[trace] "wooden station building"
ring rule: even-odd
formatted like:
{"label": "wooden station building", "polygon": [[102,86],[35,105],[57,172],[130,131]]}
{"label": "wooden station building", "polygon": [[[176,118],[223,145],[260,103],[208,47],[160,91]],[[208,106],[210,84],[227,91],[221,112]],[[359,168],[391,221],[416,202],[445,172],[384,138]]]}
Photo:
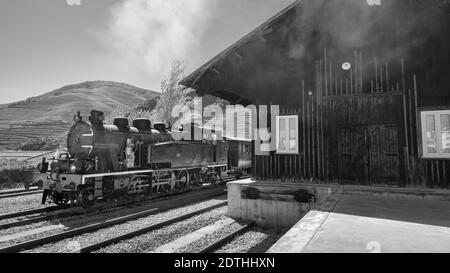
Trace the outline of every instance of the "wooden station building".
{"label": "wooden station building", "polygon": [[[195,89],[200,96],[208,94],[227,100],[232,104],[253,105],[279,105],[279,113],[267,111],[269,125],[275,124],[276,138],[273,152],[260,152],[257,148],[253,156],[252,174],[257,180],[299,182],[330,183],[425,188],[450,188],[450,0],[382,0],[379,6],[376,1],[356,0],[305,0],[295,2],[185,78],[181,84]],[[261,140],[255,140],[255,148],[259,147]]]}

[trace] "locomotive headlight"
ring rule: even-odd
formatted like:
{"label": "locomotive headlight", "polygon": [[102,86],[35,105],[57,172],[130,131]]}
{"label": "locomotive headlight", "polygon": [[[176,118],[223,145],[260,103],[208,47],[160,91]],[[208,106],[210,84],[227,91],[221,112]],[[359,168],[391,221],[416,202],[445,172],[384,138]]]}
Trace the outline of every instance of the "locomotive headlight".
{"label": "locomotive headlight", "polygon": [[71,164],[69,168],[69,172],[71,173],[75,173],[79,170],[78,169],[76,164]]}
{"label": "locomotive headlight", "polygon": [[73,174],[76,173],[77,169],[77,166],[75,164],[71,164],[69,168],[69,172]]}
{"label": "locomotive headlight", "polygon": [[76,161],[70,165],[69,168],[69,172],[73,174],[77,172],[78,172],[82,171],[83,167],[83,166],[82,162],[78,161]]}

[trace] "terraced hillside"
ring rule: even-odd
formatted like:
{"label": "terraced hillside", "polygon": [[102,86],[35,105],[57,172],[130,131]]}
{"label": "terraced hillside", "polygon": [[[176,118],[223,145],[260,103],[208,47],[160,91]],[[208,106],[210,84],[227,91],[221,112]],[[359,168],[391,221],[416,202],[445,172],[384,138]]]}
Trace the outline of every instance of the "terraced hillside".
{"label": "terraced hillside", "polygon": [[56,122],[54,123],[48,123],[16,125],[12,127],[6,127],[0,128],[0,150],[13,150],[20,146],[19,145],[24,143],[28,143],[34,140],[48,137],[56,140],[63,143],[71,124],[70,123],[62,122]]}
{"label": "terraced hillside", "polygon": [[141,104],[147,100],[155,98],[158,93],[129,85],[128,84],[106,81],[95,81],[66,86],[37,97],[33,97],[19,102],[4,105],[0,105],[0,150],[15,149],[20,144],[35,139],[46,137],[50,137],[57,140],[64,139],[68,128],[71,126],[73,117],[77,111],[81,111],[82,115],[87,117],[92,109],[96,109],[104,111],[107,116],[115,108],[120,105],[127,106],[133,108]]}

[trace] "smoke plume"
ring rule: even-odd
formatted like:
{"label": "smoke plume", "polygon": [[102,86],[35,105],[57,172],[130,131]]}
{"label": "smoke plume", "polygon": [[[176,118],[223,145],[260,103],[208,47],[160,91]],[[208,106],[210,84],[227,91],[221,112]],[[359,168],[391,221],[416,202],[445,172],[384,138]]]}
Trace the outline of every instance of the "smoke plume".
{"label": "smoke plume", "polygon": [[373,54],[382,53],[380,62],[388,63],[394,58],[398,59],[411,57],[411,49],[422,45],[429,36],[436,31],[434,26],[442,11],[442,6],[438,4],[446,2],[441,0],[398,0],[394,1],[382,0],[380,6],[371,6],[364,0],[307,0],[302,3],[298,18],[293,25],[296,35],[291,37],[289,57],[299,59],[305,57],[305,48],[312,44],[321,48],[325,48],[332,44],[334,48],[329,53],[331,58],[340,56],[344,53],[355,49],[368,48],[374,49]]}
{"label": "smoke plume", "polygon": [[156,82],[168,75],[171,62],[176,59],[185,60],[197,54],[199,44],[211,18],[212,6],[216,1],[204,0],[126,0],[117,4],[112,8],[108,22],[104,29],[98,31],[98,38],[108,51],[107,53],[114,59],[114,66],[125,73],[132,72],[140,73],[139,78],[148,77],[148,82]]}

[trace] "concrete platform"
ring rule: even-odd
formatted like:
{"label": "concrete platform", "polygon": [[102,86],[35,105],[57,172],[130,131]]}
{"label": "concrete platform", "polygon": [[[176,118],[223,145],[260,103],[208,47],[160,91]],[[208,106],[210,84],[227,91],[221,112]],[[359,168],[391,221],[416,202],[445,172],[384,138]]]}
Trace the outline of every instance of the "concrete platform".
{"label": "concrete platform", "polygon": [[[424,198],[400,198],[392,193],[379,195],[370,194],[367,190],[365,194],[334,193],[324,202],[309,212],[267,252],[272,253],[337,253],[368,253],[372,252],[393,253],[441,252],[450,253],[450,202],[440,200],[449,200],[445,192],[440,192],[432,198],[425,197],[429,195],[423,195]],[[403,191],[400,195],[416,195],[417,192],[407,192]]]}
{"label": "concrete platform", "polygon": [[326,187],[320,188],[306,186],[295,184],[291,184],[269,183],[271,184],[259,183],[249,179],[227,183],[228,193],[228,210],[227,215],[232,218],[247,222],[253,222],[262,227],[281,229],[290,228],[302,218],[315,205],[311,202],[299,202],[295,201],[295,193],[299,190],[304,190],[312,194],[316,197],[316,202],[320,202],[324,199],[331,193],[331,189]]}
{"label": "concrete platform", "polygon": [[[450,201],[450,190],[420,189],[406,188],[375,187],[348,185],[324,184],[308,184],[290,183],[270,182],[266,181],[262,182],[246,179],[228,183],[228,216],[243,221],[251,221],[262,227],[282,229],[290,228],[311,210],[313,210],[331,195],[350,195],[387,197],[391,197],[397,200],[409,199],[422,200]],[[297,193],[300,191],[304,191],[314,196],[314,201],[299,201]]]}

